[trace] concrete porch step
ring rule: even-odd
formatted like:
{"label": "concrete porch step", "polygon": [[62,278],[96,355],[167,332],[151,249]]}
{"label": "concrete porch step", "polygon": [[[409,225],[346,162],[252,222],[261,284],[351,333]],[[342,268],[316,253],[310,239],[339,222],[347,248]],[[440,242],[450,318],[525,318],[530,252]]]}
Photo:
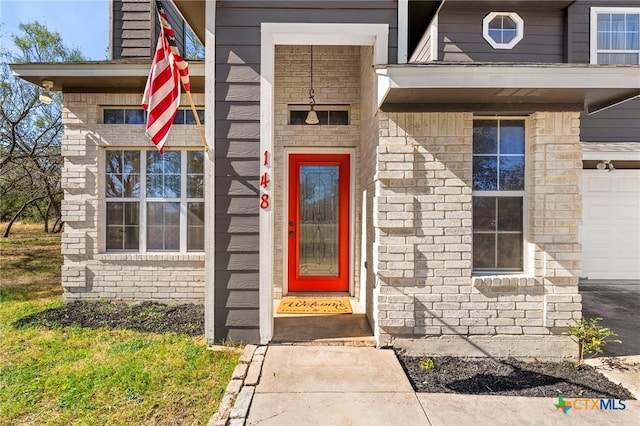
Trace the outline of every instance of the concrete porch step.
{"label": "concrete porch step", "polygon": [[301,345],[352,346],[360,346],[375,347],[375,339],[364,314],[348,314],[346,315],[296,315],[278,316],[274,318],[274,335],[271,343],[293,345]]}

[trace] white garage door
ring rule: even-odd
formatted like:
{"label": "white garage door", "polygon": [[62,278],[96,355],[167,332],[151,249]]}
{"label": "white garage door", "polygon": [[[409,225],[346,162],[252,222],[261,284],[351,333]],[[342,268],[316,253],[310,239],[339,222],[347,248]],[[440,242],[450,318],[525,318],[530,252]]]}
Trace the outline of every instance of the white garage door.
{"label": "white garage door", "polygon": [[591,279],[640,279],[640,170],[616,170],[612,172],[597,170],[583,170],[581,186],[583,198],[583,221],[581,229],[582,257],[582,276]]}

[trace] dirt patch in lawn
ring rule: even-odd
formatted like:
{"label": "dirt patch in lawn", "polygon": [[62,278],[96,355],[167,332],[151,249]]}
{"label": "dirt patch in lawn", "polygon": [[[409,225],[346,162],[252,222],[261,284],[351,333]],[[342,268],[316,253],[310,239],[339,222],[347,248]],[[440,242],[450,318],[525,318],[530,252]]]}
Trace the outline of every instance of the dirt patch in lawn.
{"label": "dirt patch in lawn", "polygon": [[70,326],[85,327],[95,329],[103,327],[123,328],[137,331],[162,333],[171,332],[193,336],[204,335],[204,309],[203,305],[187,304],[171,306],[153,302],[146,302],[139,304],[132,304],[86,301],[74,301],[57,308],[50,309],[22,318],[14,323],[14,327],[23,327],[29,325],[38,325],[48,327],[66,327]]}
{"label": "dirt patch in lawn", "polygon": [[545,362],[535,361],[529,362],[513,359],[487,359],[448,357],[424,357],[408,356],[400,351],[395,351],[415,391],[430,393],[445,393],[518,396],[533,397],[603,398],[612,399],[634,399],[631,393],[620,385],[614,384],[590,366],[584,365],[576,368],[572,362]]}

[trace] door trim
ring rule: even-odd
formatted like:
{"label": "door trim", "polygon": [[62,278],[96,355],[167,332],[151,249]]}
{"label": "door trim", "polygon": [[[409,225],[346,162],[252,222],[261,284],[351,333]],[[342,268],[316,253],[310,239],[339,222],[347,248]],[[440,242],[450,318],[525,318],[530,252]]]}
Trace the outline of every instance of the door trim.
{"label": "door trim", "polygon": [[[310,44],[356,45],[373,47],[373,64],[388,64],[388,54],[389,24],[291,23],[261,23],[260,62],[260,153],[266,151],[274,153],[274,116],[275,112],[273,87],[275,71],[275,46],[283,44],[301,45]],[[260,231],[259,256],[259,331],[261,344],[267,344],[272,339],[274,323],[273,288],[273,268],[274,264],[273,251],[275,236],[273,232],[274,216],[271,209],[260,209],[259,216]],[[207,286],[212,290],[215,286],[214,274],[208,274]],[[213,22],[215,8],[207,8],[208,22]],[[261,165],[260,174],[271,170]],[[362,117],[363,123],[373,117]],[[209,125],[215,121],[210,119]],[[213,109],[207,110],[212,114]],[[213,94],[208,92],[207,96]]]}
{"label": "door trim", "polygon": [[[290,294],[288,286],[288,269],[289,265],[288,256],[288,228],[287,224],[288,220],[289,204],[289,175],[290,171],[289,162],[289,156],[292,154],[349,154],[349,160],[350,169],[349,182],[349,234],[348,238],[349,242],[349,260],[348,264],[349,296],[354,296],[355,258],[355,173],[355,148],[285,148],[284,152],[285,158],[285,170],[283,190],[284,204],[284,214],[282,216],[282,232],[281,237],[285,243],[283,253],[283,284],[282,288],[283,292],[283,296]],[[332,292],[327,292],[328,295],[335,295],[340,293]],[[321,291],[313,294],[323,294]],[[300,292],[295,292],[295,294],[300,294]]]}

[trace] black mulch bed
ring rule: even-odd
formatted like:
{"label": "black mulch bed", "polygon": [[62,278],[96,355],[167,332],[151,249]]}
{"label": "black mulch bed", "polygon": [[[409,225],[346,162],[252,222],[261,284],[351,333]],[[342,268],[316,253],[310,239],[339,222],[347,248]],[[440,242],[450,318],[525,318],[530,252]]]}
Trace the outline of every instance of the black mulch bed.
{"label": "black mulch bed", "polygon": [[61,307],[43,311],[20,319],[13,323],[14,327],[23,327],[29,325],[39,325],[51,328],[73,326],[96,329],[101,327],[124,328],[137,331],[162,333],[171,332],[193,336],[204,335],[204,309],[202,305],[187,304],[171,306],[152,302],[146,302],[139,304],[131,304],[87,301],[76,301],[65,304]]}
{"label": "black mulch bed", "polygon": [[590,366],[584,365],[576,368],[572,362],[544,362],[536,361],[526,362],[514,359],[487,359],[448,357],[432,357],[435,368],[430,372],[420,367],[420,363],[428,357],[408,356],[401,351],[395,351],[415,391],[429,393],[447,393],[489,395],[502,395],[536,397],[552,397],[626,399],[634,399],[628,390],[611,382]]}

